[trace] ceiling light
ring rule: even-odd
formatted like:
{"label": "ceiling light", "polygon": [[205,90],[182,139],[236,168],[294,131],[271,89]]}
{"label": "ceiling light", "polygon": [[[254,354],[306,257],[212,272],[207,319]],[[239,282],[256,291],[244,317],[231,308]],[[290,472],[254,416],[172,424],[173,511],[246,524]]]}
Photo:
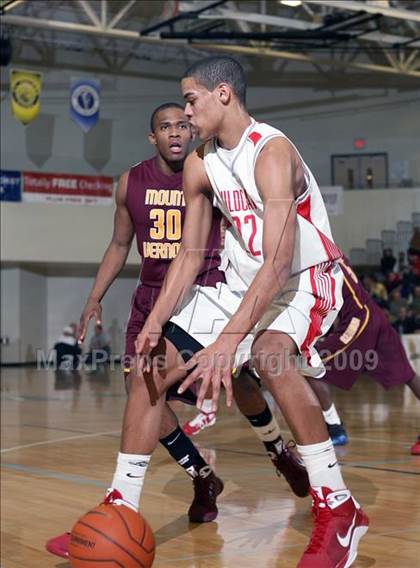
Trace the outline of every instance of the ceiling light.
{"label": "ceiling light", "polygon": [[22,4],[24,0],[11,0],[7,2],[2,2],[0,8],[1,12],[4,13],[9,11],[21,4]]}
{"label": "ceiling light", "polygon": [[302,0],[280,0],[280,3],[287,6],[292,7],[297,7],[301,5],[302,5]]}

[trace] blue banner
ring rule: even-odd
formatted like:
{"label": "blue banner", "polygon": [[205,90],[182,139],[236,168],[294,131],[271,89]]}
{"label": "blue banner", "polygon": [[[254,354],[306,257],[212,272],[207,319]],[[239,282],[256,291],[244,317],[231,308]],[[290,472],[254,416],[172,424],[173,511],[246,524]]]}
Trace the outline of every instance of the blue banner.
{"label": "blue banner", "polygon": [[0,201],[4,201],[19,202],[22,200],[21,191],[22,184],[21,179],[21,172],[18,171],[0,170]]}
{"label": "blue banner", "polygon": [[70,117],[81,127],[84,132],[88,132],[97,122],[99,118],[100,96],[100,85],[98,81],[91,79],[80,79],[72,81],[71,87],[70,108]]}

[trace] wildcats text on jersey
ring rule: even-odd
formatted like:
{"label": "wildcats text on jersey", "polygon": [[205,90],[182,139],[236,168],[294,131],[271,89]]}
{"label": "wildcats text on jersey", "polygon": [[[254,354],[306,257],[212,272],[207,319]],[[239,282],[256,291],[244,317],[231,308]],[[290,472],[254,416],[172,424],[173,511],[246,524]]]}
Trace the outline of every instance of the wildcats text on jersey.
{"label": "wildcats text on jersey", "polygon": [[221,196],[223,200],[226,204],[230,212],[246,211],[251,209],[254,210],[256,209],[256,205],[250,196],[242,189],[236,189],[231,191],[227,190],[221,190]]}

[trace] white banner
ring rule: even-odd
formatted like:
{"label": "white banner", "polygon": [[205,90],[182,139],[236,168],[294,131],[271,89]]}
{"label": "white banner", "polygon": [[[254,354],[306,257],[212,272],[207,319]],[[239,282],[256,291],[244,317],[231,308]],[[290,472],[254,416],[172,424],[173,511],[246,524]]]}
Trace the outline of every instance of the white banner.
{"label": "white banner", "polygon": [[22,200],[26,202],[41,202],[92,205],[112,205],[113,199],[114,181],[112,177],[106,176],[96,176],[69,174],[62,174],[34,172],[22,172],[23,180],[23,189]]}
{"label": "white banner", "polygon": [[343,186],[324,186],[320,188],[321,192],[327,211],[328,215],[335,216],[344,214],[344,207]]}

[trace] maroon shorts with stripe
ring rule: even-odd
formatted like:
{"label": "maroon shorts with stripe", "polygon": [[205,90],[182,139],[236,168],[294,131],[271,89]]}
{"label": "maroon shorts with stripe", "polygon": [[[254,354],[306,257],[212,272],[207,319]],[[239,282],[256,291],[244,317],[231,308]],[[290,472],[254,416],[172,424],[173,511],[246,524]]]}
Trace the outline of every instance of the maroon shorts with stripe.
{"label": "maroon shorts with stripe", "polygon": [[362,373],[371,377],[387,389],[409,382],[416,375],[410,364],[399,336],[390,324],[382,310],[372,300],[360,308],[356,309],[344,319],[339,321],[337,327],[316,344],[317,348],[326,368],[326,374],[321,380],[345,390],[350,390],[357,379]]}
{"label": "maroon shorts with stripe", "polygon": [[[151,286],[140,285],[133,294],[129,319],[127,324],[126,331],[125,353],[124,360],[124,372],[127,377],[130,368],[130,363],[135,356],[135,343],[137,336],[143,327],[160,293],[160,288],[150,287]],[[195,385],[191,387],[180,396],[177,392],[180,382],[177,382],[169,388],[166,394],[167,400],[179,400],[188,404],[195,405],[197,400]]]}

